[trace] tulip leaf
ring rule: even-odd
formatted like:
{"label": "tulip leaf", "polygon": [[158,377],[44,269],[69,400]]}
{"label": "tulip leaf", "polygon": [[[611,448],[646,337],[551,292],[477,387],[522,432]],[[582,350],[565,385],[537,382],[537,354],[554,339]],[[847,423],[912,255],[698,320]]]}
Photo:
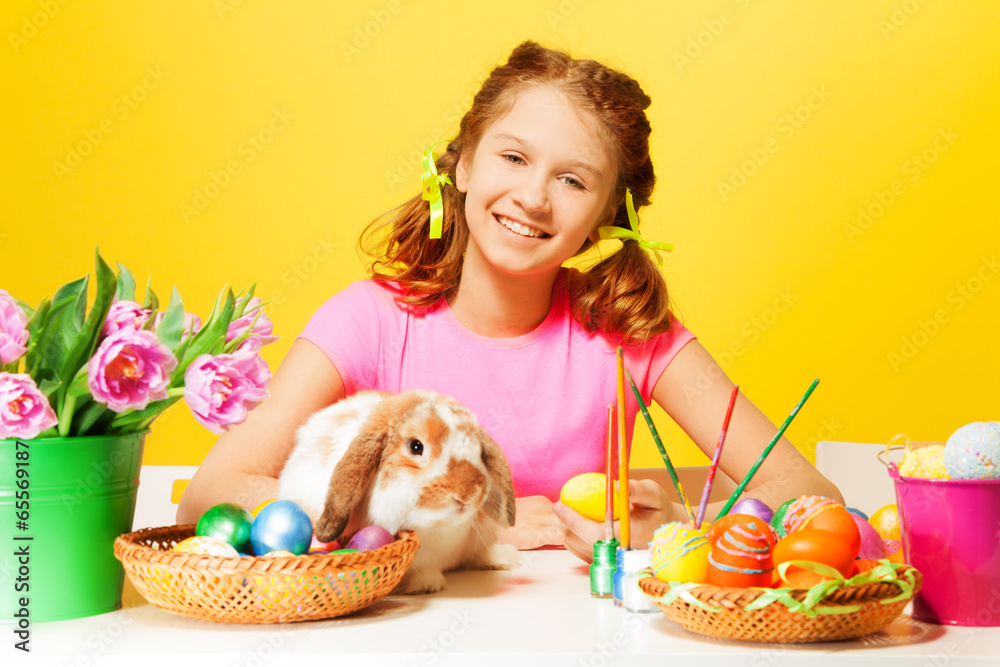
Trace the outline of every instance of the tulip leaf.
{"label": "tulip leaf", "polygon": [[[31,344],[27,353],[25,366],[26,370],[41,387],[41,381],[45,379],[59,381],[58,371],[65,356],[65,350],[68,346],[64,337],[65,321],[72,323],[72,315],[66,314],[75,302],[77,295],[68,290],[61,289],[62,297],[40,305],[29,332]],[[78,287],[86,281],[75,281]],[[43,316],[36,316],[40,311]]]}
{"label": "tulip leaf", "polygon": [[116,301],[122,300],[135,301],[135,290],[136,284],[134,278],[127,268],[119,262],[117,264],[119,271],[117,280],[118,280],[115,298]]}
{"label": "tulip leaf", "polygon": [[141,410],[129,410],[119,414],[112,419],[110,425],[112,431],[117,433],[128,432],[135,429],[133,427],[146,421],[151,417],[155,417],[182,398],[181,394],[161,400],[150,402],[147,407]]}
{"label": "tulip leaf", "polygon": [[176,350],[183,332],[184,318],[184,306],[178,290],[174,287],[171,293],[171,299],[162,319],[155,332],[159,340],[172,351]]}
{"label": "tulip leaf", "polygon": [[171,386],[176,387],[183,386],[185,370],[194,359],[203,354],[210,353],[218,347],[220,342],[224,344],[227,331],[233,316],[235,304],[235,298],[231,289],[227,287],[219,295],[207,322],[193,337],[188,339],[189,343],[183,353],[183,358],[178,354],[179,365],[174,372],[174,377]]}
{"label": "tulip leaf", "polygon": [[[68,388],[79,370],[85,366],[96,350],[99,338],[115,295],[117,279],[98,251],[95,260],[95,269],[97,277],[97,287],[95,299],[85,323],[81,322],[68,338],[69,344],[63,364],[60,370],[60,377]],[[86,302],[86,294],[84,290],[81,301]],[[76,317],[73,324],[77,324]]]}
{"label": "tulip leaf", "polygon": [[108,408],[106,404],[100,403],[92,400],[82,408],[78,408],[75,412],[71,430],[75,436],[107,434],[109,425],[116,414]]}
{"label": "tulip leaf", "polygon": [[142,305],[143,308],[151,310],[155,313],[159,310],[159,302],[158,298],[151,288],[151,276],[149,276],[147,280],[146,293]]}

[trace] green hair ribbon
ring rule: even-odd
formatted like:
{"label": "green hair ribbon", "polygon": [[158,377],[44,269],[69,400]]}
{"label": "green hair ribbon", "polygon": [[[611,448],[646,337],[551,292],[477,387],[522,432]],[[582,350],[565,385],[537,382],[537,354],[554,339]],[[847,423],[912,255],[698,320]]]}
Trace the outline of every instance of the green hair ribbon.
{"label": "green hair ribbon", "polygon": [[441,188],[445,184],[453,184],[448,174],[437,174],[433,151],[434,147],[441,143],[452,141],[444,140],[427,148],[423,155],[422,162],[425,171],[421,177],[422,193],[422,199],[429,202],[430,210],[430,230],[429,239],[441,239],[443,223],[443,204]]}
{"label": "green hair ribbon", "polygon": [[666,242],[643,240],[638,230],[638,217],[634,206],[632,192],[626,188],[626,207],[631,230],[615,226],[602,226],[597,229],[601,239],[619,238],[625,240],[633,240],[656,257],[658,267],[662,267],[663,261],[660,251],[669,252],[673,250],[673,244]]}

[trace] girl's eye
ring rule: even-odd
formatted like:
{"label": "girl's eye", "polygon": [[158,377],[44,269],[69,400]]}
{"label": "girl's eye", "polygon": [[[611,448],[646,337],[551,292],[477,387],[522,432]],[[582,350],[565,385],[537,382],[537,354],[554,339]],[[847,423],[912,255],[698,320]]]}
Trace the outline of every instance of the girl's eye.
{"label": "girl's eye", "polygon": [[422,456],[424,449],[424,444],[417,439],[411,439],[409,443],[409,447],[410,453],[416,456]]}
{"label": "girl's eye", "polygon": [[503,159],[513,164],[517,164],[519,165],[524,163],[524,160],[520,156],[512,154],[503,154]]}
{"label": "girl's eye", "polygon": [[566,184],[575,189],[584,189],[585,186],[579,181],[577,179],[570,177],[566,177],[563,179]]}

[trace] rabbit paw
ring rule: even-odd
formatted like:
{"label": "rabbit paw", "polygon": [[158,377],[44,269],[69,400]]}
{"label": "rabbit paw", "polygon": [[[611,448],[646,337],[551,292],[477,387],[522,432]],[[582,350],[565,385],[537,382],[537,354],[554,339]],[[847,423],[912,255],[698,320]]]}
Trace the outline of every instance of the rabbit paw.
{"label": "rabbit paw", "polygon": [[519,564],[518,550],[514,545],[500,542],[491,545],[481,550],[476,554],[470,566],[475,569],[490,570],[509,570],[517,568]]}
{"label": "rabbit paw", "polygon": [[393,594],[413,595],[417,594],[434,593],[443,590],[446,586],[446,581],[444,576],[440,570],[430,569],[411,569],[393,590]]}

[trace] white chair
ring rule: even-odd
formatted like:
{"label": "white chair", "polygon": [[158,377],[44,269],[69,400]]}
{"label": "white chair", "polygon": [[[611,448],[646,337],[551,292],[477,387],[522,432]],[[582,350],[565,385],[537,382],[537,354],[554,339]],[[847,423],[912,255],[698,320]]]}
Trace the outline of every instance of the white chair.
{"label": "white chair", "polygon": [[[838,487],[844,497],[847,506],[861,510],[870,516],[881,507],[896,502],[894,485],[886,466],[879,458],[879,454],[885,451],[886,445],[882,444],[830,441],[819,441],[816,447],[816,468]],[[898,463],[902,455],[902,448],[894,448],[889,455],[889,461]]]}
{"label": "white chair", "polygon": [[175,482],[191,480],[198,466],[182,466],[142,465],[132,530],[137,530],[141,528],[175,525],[178,506],[172,499]]}

